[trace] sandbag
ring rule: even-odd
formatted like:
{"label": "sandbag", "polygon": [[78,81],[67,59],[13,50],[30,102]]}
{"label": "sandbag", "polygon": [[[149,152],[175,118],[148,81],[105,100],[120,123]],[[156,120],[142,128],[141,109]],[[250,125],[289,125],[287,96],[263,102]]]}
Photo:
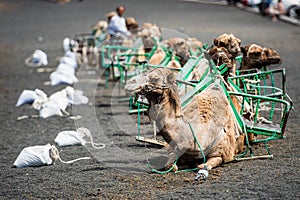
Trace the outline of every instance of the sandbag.
{"label": "sandbag", "polygon": [[70,57],[65,56],[60,59],[60,63],[62,63],[70,66],[75,69],[77,68],[77,63],[75,59],[74,61],[74,59]]}
{"label": "sandbag", "polygon": [[37,49],[38,50],[35,50],[33,54],[27,58],[25,60],[25,64],[30,67],[39,67],[43,65],[48,65],[47,54],[41,50]]}
{"label": "sandbag", "polygon": [[74,131],[72,130],[59,132],[57,136],[54,140],[59,146],[64,146],[81,145],[85,146],[87,144],[91,144],[93,148],[100,149],[101,149],[105,148],[105,144],[101,143],[95,143],[93,142],[93,138],[89,130],[83,127],[81,127]]}
{"label": "sandbag", "polygon": [[60,108],[58,104],[54,101],[52,100],[50,100],[46,102],[42,105],[42,107],[39,111],[39,113],[40,117],[45,118],[51,117],[54,116],[63,116],[63,113],[62,113]]}
{"label": "sandbag", "polygon": [[52,86],[62,84],[73,84],[77,82],[78,82],[78,80],[76,76],[74,75],[69,75],[61,72],[55,71],[56,72],[52,72],[50,75],[51,84]]}
{"label": "sandbag", "polygon": [[69,101],[67,95],[66,89],[63,89],[63,90],[53,93],[49,98],[50,101],[54,101],[59,106],[60,110],[65,111],[68,105],[69,105]]}
{"label": "sandbag", "polygon": [[18,156],[13,165],[13,166],[18,168],[31,167],[35,167],[49,165],[53,164],[58,160],[63,163],[69,164],[80,160],[84,160],[91,159],[90,157],[83,157],[76,159],[68,161],[63,161],[60,157],[59,152],[55,145],[47,144],[45,145],[40,145],[32,146],[24,148]]}
{"label": "sandbag", "polygon": [[43,66],[44,64],[44,66],[48,65],[47,55],[44,51],[37,49],[33,54],[33,58],[35,58],[40,59],[40,60]]}
{"label": "sandbag", "polygon": [[83,147],[86,143],[86,140],[82,138],[85,136],[83,133],[81,133],[76,131],[70,130],[69,131],[65,131],[59,132],[54,141],[58,146],[68,146],[79,145],[83,145]]}
{"label": "sandbag", "polygon": [[88,99],[87,97],[83,95],[83,92],[79,90],[75,90],[75,89],[69,86],[67,86],[66,89],[68,99],[70,104],[77,105],[83,104],[87,104],[89,100]]}
{"label": "sandbag", "polygon": [[64,56],[67,57],[69,57],[76,61],[77,59],[77,54],[75,52],[67,51]]}
{"label": "sandbag", "polygon": [[75,75],[75,69],[71,66],[65,63],[59,63],[59,65],[57,67],[56,71],[61,73],[64,74],[68,75],[72,76],[70,75]]}
{"label": "sandbag", "polygon": [[19,97],[17,103],[16,102],[16,107],[17,107],[27,104],[32,104],[34,101],[38,96],[35,91],[29,90],[24,90]]}
{"label": "sandbag", "polygon": [[71,47],[75,45],[75,41],[74,40],[69,38],[70,37],[66,37],[63,41],[63,48],[66,53],[67,51],[71,50]]}
{"label": "sandbag", "polygon": [[71,66],[64,63],[60,63],[55,71],[50,74],[51,85],[66,84],[72,84],[78,82],[78,80],[76,76],[75,75],[75,69]]}
{"label": "sandbag", "polygon": [[39,110],[42,108],[43,104],[47,102],[48,100],[47,94],[41,90],[37,89],[36,88],[35,92],[37,95],[37,96],[32,105],[34,109]]}
{"label": "sandbag", "polygon": [[49,153],[51,149],[52,148],[50,144],[46,144],[48,145],[40,145],[27,147],[22,150],[15,161],[13,165],[18,168],[28,167],[41,166],[45,165],[49,165],[53,164],[54,160],[54,159],[50,157],[50,153]]}

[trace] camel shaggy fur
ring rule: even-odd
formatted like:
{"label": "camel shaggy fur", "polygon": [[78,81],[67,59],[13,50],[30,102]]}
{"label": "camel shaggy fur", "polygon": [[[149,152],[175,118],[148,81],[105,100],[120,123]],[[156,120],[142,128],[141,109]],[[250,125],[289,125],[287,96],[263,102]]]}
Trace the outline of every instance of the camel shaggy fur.
{"label": "camel shaggy fur", "polygon": [[[150,104],[149,109],[149,116],[151,120],[155,121],[161,135],[168,144],[165,148],[168,152],[168,160],[166,164],[166,170],[177,161],[178,166],[185,167],[192,167],[196,166],[200,169],[205,167],[209,170],[220,165],[224,162],[229,162],[233,160],[235,154],[243,144],[243,137],[239,133],[235,123],[235,119],[226,96],[224,92],[219,84],[213,84],[199,94],[195,95],[190,103],[183,109],[181,109],[180,100],[176,83],[176,73],[166,68],[158,68],[145,73],[135,76],[128,81],[125,87],[127,93],[133,95],[141,95],[145,96]],[[205,154],[206,163],[203,163],[204,157]],[[173,169],[178,170],[177,165]]]}

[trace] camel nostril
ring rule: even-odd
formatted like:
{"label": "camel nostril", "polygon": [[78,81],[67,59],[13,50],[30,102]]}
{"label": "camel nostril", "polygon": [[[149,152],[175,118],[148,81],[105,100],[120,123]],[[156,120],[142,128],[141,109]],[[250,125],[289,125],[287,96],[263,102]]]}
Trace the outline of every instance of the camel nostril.
{"label": "camel nostril", "polygon": [[137,83],[136,79],[132,79],[128,81],[128,83],[133,84]]}

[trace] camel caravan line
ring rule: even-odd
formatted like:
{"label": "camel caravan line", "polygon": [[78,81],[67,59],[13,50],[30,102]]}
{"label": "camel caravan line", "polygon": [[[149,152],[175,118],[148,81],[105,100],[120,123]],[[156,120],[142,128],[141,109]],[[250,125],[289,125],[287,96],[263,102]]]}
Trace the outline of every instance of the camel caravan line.
{"label": "camel caravan line", "polygon": [[[136,139],[141,142],[150,143],[165,149],[168,153],[168,159],[162,171],[154,170],[152,171],[161,172],[178,171],[187,169],[210,170],[222,164],[237,160],[264,158],[273,158],[269,145],[270,141],[286,138],[285,133],[288,117],[292,107],[292,101],[286,92],[286,69],[275,67],[282,63],[282,59],[276,50],[255,44],[242,45],[242,41],[234,35],[225,33],[220,35],[213,40],[212,45],[204,44],[196,38],[180,37],[163,38],[163,29],[152,23],[144,23],[140,28],[134,17],[127,20],[127,25],[132,34],[129,38],[107,38],[107,24],[102,20],[94,27],[97,34],[91,35],[77,35],[70,39],[69,48],[78,53],[79,63],[88,65],[92,63],[105,68],[106,88],[110,87],[110,79],[117,80],[120,88],[124,88],[130,99],[129,114],[137,114],[138,135]],[[147,114],[154,126],[152,138],[141,137],[141,113]],[[257,155],[254,146],[264,148],[266,153]]]}

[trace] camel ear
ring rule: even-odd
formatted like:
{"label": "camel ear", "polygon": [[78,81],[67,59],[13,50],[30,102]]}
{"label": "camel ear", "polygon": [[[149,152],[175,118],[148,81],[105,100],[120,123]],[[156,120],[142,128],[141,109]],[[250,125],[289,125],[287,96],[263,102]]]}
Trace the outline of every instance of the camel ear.
{"label": "camel ear", "polygon": [[218,42],[219,43],[217,39],[214,39],[214,43],[213,41],[214,45],[214,46],[218,46]]}
{"label": "camel ear", "polygon": [[241,47],[241,51],[244,56],[247,55],[247,51],[245,47]]}
{"label": "camel ear", "polygon": [[270,50],[266,48],[267,49],[263,49],[262,53],[263,53],[268,57],[270,53]]}
{"label": "camel ear", "polygon": [[176,77],[176,73],[172,73],[174,72],[170,73],[167,77],[167,80],[169,84],[171,84],[175,83],[177,75]]}
{"label": "camel ear", "polygon": [[237,41],[240,47],[241,43],[241,40],[239,39],[237,39]]}

